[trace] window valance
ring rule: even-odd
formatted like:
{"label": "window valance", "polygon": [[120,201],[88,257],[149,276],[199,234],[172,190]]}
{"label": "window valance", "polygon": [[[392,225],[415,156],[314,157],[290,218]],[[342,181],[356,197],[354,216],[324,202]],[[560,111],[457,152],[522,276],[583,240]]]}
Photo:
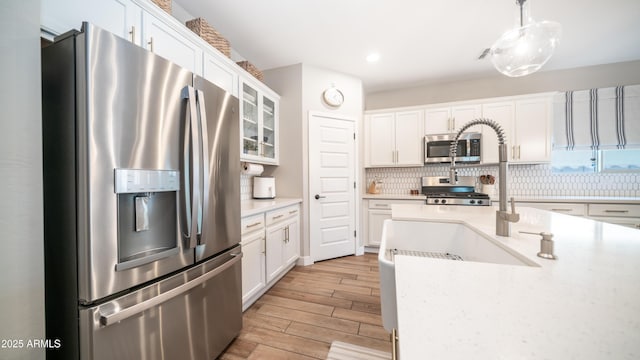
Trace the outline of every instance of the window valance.
{"label": "window valance", "polygon": [[554,100],[553,137],[553,149],[592,149],[596,150],[617,149],[640,149],[640,85],[623,86],[564,92],[557,95]]}

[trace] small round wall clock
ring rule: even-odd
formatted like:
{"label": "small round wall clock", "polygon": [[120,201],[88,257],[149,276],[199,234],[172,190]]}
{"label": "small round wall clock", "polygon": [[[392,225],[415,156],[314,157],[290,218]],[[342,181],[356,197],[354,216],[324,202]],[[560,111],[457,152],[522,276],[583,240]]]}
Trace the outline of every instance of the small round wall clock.
{"label": "small round wall clock", "polygon": [[332,87],[327,89],[323,92],[323,99],[325,103],[333,107],[338,107],[342,105],[344,101],[344,96],[342,92],[337,88],[336,87]]}

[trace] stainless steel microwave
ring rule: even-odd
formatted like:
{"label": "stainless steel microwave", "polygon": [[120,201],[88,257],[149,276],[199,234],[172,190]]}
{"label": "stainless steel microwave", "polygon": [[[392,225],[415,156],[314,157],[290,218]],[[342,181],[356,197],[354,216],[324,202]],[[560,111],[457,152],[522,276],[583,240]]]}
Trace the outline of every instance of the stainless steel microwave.
{"label": "stainless steel microwave", "polygon": [[[425,163],[450,163],[451,159],[449,155],[451,143],[455,137],[455,133],[426,135],[424,140],[425,144],[424,149]],[[458,140],[455,159],[456,163],[480,163],[481,159],[481,133],[475,132],[463,133]]]}

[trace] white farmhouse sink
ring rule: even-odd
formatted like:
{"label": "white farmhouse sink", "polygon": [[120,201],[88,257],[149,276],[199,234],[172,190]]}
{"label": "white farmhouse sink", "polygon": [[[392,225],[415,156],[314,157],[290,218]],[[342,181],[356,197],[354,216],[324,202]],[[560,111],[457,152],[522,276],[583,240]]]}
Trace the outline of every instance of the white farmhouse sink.
{"label": "white farmhouse sink", "polygon": [[[456,255],[466,261],[523,266],[539,266],[534,262],[482,233],[478,232],[462,223],[452,223],[417,221],[407,221],[385,220],[382,233],[382,238],[378,254],[380,280],[381,308],[384,328],[390,332],[397,327],[397,309],[396,302],[395,269],[392,252],[397,249],[399,254],[412,252],[417,256],[433,257],[434,254],[441,254]],[[436,259],[432,261],[452,261],[452,266],[456,266],[452,260],[440,259]]]}

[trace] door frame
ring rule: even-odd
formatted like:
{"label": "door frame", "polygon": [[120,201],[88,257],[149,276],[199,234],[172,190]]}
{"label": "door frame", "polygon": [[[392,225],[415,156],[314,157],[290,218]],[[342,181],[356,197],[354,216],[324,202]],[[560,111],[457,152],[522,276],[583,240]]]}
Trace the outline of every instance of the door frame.
{"label": "door frame", "polygon": [[308,148],[310,141],[312,127],[311,123],[315,117],[323,117],[338,120],[353,122],[355,135],[354,148],[354,180],[356,185],[354,191],[354,212],[355,220],[354,229],[356,232],[356,236],[354,240],[355,247],[354,251],[355,255],[364,255],[364,244],[362,240],[360,228],[360,191],[361,187],[360,182],[361,173],[360,164],[360,129],[361,125],[356,117],[338,113],[331,113],[316,111],[309,111],[307,118],[307,153],[308,151],[306,171],[308,175],[306,181],[304,192],[304,198],[306,201],[305,209],[308,215],[307,217],[308,221],[307,233],[309,241],[309,257],[304,259],[304,265],[308,265],[313,264],[312,244],[312,240],[311,236],[312,232],[311,225],[311,206],[313,202],[312,195],[310,190],[311,170],[310,162],[311,154]]}

